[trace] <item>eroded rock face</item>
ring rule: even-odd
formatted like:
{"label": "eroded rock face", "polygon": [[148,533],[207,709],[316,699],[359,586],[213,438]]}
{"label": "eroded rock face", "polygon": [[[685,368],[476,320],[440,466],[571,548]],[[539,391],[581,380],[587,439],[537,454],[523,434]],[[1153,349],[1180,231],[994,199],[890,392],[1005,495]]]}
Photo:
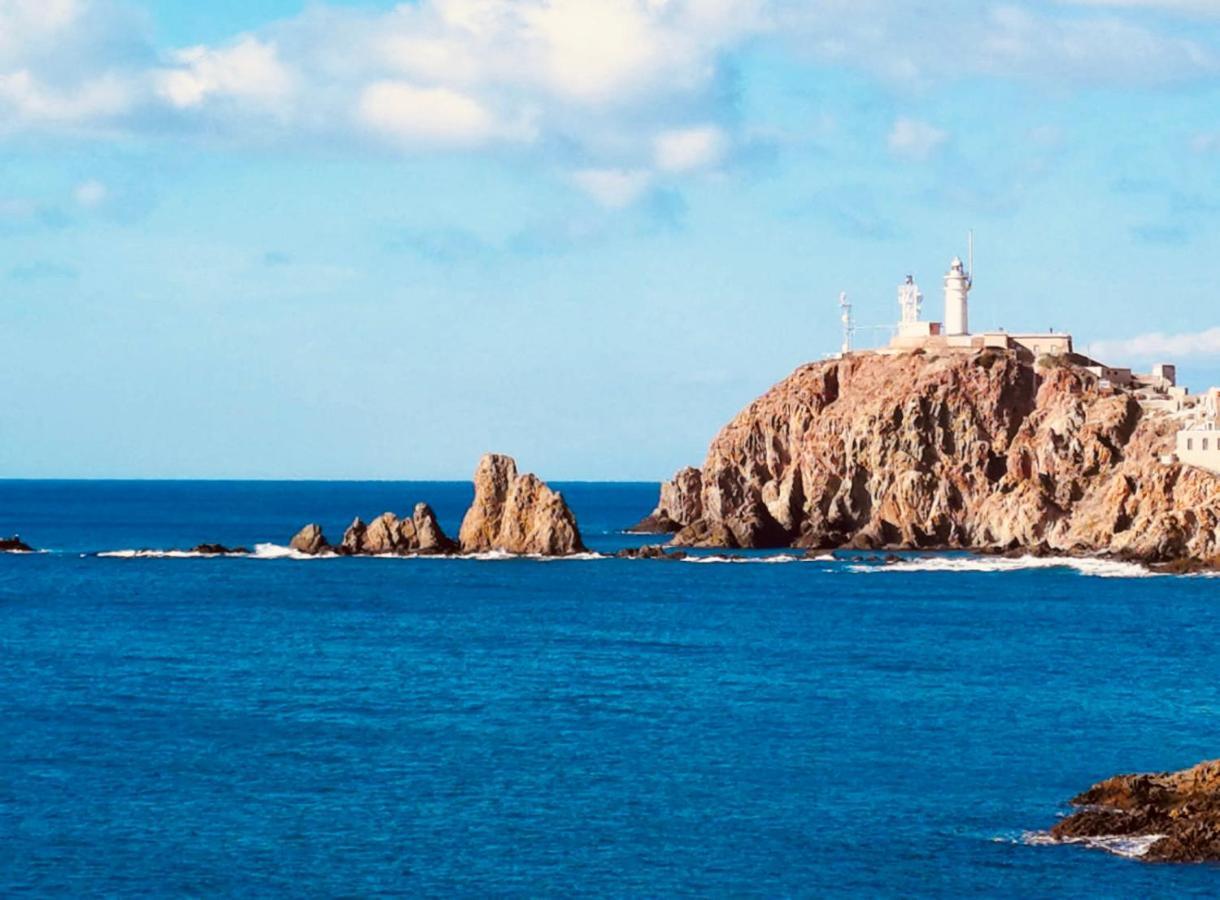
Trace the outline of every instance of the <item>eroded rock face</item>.
{"label": "eroded rock face", "polygon": [[1064,841],[1113,836],[1164,836],[1151,844],[1142,859],[1149,861],[1193,862],[1220,861],[1220,761],[1210,761],[1177,773],[1123,775],[1101,782],[1071,801],[1080,810],[1059,822],[1052,830],[1052,836]]}
{"label": "eroded rock face", "polygon": [[[1054,553],[1110,552],[1151,562],[1188,558],[1210,560],[1220,554],[1220,477],[1198,469],[1161,463],[1160,456],[1172,450],[1175,425],[1166,415],[1144,413],[1132,394],[1103,389],[1093,375],[1069,365],[1039,370],[1008,352],[989,350],[969,355],[860,355],[803,366],[746,408],[717,435],[697,479],[686,470],[664,488],[657,511],[681,526],[673,541],[678,545],[724,547],[877,548],[881,547],[1007,549],[1038,547]],[[698,504],[689,498],[693,485],[698,485]]]}
{"label": "eroded rock face", "polygon": [[574,517],[561,496],[532,474],[519,475],[513,458],[489,453],[479,463],[474,476],[475,498],[461,525],[459,541],[463,552],[474,553],[495,550],[516,554],[559,556],[584,551],[584,546]]}
{"label": "eroded rock face", "polygon": [[634,526],[631,530],[640,533],[670,533],[678,531],[702,517],[702,472],[694,467],[686,467],[678,472],[672,480],[662,485],[658,504],[651,514]]}
{"label": "eroded rock face", "polygon": [[401,519],[389,512],[383,513],[366,526],[361,519],[356,518],[345,533],[340,550],[344,555],[402,555],[451,553],[457,549],[456,544],[444,535],[431,508],[426,503],[418,503],[415,508],[412,516]]}
{"label": "eroded rock face", "polygon": [[291,548],[301,553],[309,555],[317,555],[330,549],[329,545],[320,526],[316,524],[309,524],[302,528],[290,541]]}

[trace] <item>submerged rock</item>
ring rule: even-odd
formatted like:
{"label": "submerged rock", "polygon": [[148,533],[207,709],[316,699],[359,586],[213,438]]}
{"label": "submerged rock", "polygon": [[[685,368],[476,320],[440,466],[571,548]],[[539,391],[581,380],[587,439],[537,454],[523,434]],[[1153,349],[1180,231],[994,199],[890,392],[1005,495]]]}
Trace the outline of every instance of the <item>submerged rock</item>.
{"label": "submerged rock", "polygon": [[488,453],[479,463],[474,476],[475,497],[462,522],[459,539],[462,552],[469,553],[500,551],[515,554],[553,556],[569,555],[585,549],[574,517],[561,496],[532,474],[518,475],[515,462],[511,457]]}
{"label": "submerged rock", "polygon": [[1070,801],[1080,810],[1056,824],[1051,833],[1056,840],[1066,841],[1116,837],[1144,837],[1152,841],[1140,858],[1147,861],[1191,862],[1220,861],[1220,760],[1202,763],[1190,769],[1173,773],[1122,775],[1101,782]]}
{"label": "submerged rock", "polygon": [[621,549],[614,555],[618,558],[629,559],[648,559],[681,560],[687,558],[687,554],[682,550],[668,551],[662,546],[658,545],[647,545],[639,547]]}
{"label": "submerged rock", "polygon": [[29,545],[22,541],[19,534],[8,538],[0,538],[0,552],[14,552],[25,553],[34,552],[33,548]]}
{"label": "submerged rock", "polygon": [[684,470],[662,488],[658,507],[645,522],[663,530],[679,525],[673,544],[700,547],[1014,550],[1067,555],[1110,553],[1153,564],[1220,557],[1220,475],[1161,459],[1172,449],[1177,423],[1167,414],[1143,409],[1133,392],[1103,387],[1089,371],[1069,364],[1039,368],[1011,353],[992,350],[973,354],[857,354],[804,366],[741,411],[713,440],[701,470]]}

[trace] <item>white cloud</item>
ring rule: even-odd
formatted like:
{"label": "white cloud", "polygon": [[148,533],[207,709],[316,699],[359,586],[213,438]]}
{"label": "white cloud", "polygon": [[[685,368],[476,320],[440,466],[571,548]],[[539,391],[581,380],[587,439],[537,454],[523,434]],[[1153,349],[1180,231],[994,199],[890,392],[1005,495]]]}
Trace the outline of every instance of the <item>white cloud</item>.
{"label": "white cloud", "polygon": [[132,86],[117,75],[105,72],[92,80],[64,88],[57,88],[43,82],[26,68],[0,74],[0,109],[7,112],[8,122],[0,121],[0,130],[23,122],[46,123],[68,123],[103,120],[120,115],[132,106],[134,93]]}
{"label": "white cloud", "polygon": [[662,132],[654,141],[654,160],[657,167],[664,171],[678,173],[690,171],[714,165],[720,161],[727,142],[725,133],[718,127],[708,125]]}
{"label": "white cloud", "polygon": [[88,209],[92,209],[100,206],[107,200],[109,193],[107,186],[98,180],[88,180],[77,185],[73,193],[73,197],[79,206]]}
{"label": "white cloud", "polygon": [[1165,361],[1169,362],[1185,358],[1220,356],[1220,327],[1214,327],[1199,332],[1171,334],[1157,332],[1140,335],[1129,339],[1094,342],[1089,347],[1090,354],[1098,359],[1123,361],[1127,359]]}
{"label": "white cloud", "polygon": [[178,108],[198,107],[210,97],[230,97],[264,106],[272,105],[286,98],[292,91],[295,77],[281,61],[276,46],[246,35],[230,46],[218,49],[199,46],[178,51],[175,55],[176,65],[157,74],[157,90],[162,97]]}
{"label": "white cloud", "polygon": [[945,144],[949,137],[948,133],[928,123],[905,117],[897,119],[887,137],[887,146],[894,155],[910,160],[921,161],[928,159]]}
{"label": "white cloud", "polygon": [[573,173],[572,181],[601,205],[611,209],[620,209],[629,206],[642,196],[652,183],[652,174],[646,170],[634,169],[585,169]]}
{"label": "white cloud", "polygon": [[1220,4],[1213,0],[1059,0],[1070,5],[1106,8],[1148,10],[1160,10],[1211,17],[1220,16]]}
{"label": "white cloud", "polygon": [[[420,87],[397,81],[383,81],[367,86],[360,99],[357,114],[363,125],[406,143],[478,144],[513,130],[500,124],[489,110],[474,98],[452,89],[439,87]],[[523,129],[520,133],[524,137],[528,132]]]}

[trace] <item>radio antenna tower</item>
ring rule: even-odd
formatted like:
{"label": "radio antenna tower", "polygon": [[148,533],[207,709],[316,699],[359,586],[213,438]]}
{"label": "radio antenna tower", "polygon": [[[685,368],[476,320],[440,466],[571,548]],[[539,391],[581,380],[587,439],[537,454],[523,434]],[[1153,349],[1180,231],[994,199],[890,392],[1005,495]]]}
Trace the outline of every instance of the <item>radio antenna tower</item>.
{"label": "radio antenna tower", "polygon": [[852,307],[846,292],[841,292],[839,299],[839,304],[841,311],[841,319],[843,326],[843,340],[841,352],[847,354],[852,352],[855,332],[855,325]]}

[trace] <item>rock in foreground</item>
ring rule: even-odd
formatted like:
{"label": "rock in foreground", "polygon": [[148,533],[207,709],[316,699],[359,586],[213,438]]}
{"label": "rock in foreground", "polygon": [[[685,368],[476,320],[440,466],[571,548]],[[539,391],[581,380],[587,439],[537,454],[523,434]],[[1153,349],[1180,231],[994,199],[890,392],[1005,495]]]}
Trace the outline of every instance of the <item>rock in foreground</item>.
{"label": "rock in foreground", "polygon": [[1067,841],[1118,836],[1153,838],[1160,835],[1140,858],[1147,861],[1186,862],[1220,861],[1220,764],[1219,760],[1202,763],[1190,769],[1173,773],[1124,775],[1101,782],[1071,801],[1078,811],[1056,825],[1051,832],[1055,839]]}
{"label": "rock in foreground", "polygon": [[1040,547],[1061,554],[1111,553],[1146,562],[1213,559],[1220,551],[1220,475],[1160,459],[1172,449],[1177,423],[1164,413],[1145,411],[1134,393],[1106,386],[1088,371],[1068,364],[1038,366],[1004,350],[956,355],[856,355],[803,366],[742,411],[712,442],[702,471],[687,470],[664,488],[654,517],[680,526],[675,544],[702,547],[902,548],[1000,550]]}
{"label": "rock in foreground", "polygon": [[0,552],[6,552],[27,553],[34,552],[33,548],[21,540],[20,535],[7,538],[0,538]]}
{"label": "rock in foreground", "polygon": [[497,551],[523,555],[561,556],[585,551],[576,521],[561,495],[550,488],[533,474],[518,475],[514,459],[498,454],[487,454],[479,463],[474,476],[475,498],[462,523],[459,538],[462,551],[466,553]]}

